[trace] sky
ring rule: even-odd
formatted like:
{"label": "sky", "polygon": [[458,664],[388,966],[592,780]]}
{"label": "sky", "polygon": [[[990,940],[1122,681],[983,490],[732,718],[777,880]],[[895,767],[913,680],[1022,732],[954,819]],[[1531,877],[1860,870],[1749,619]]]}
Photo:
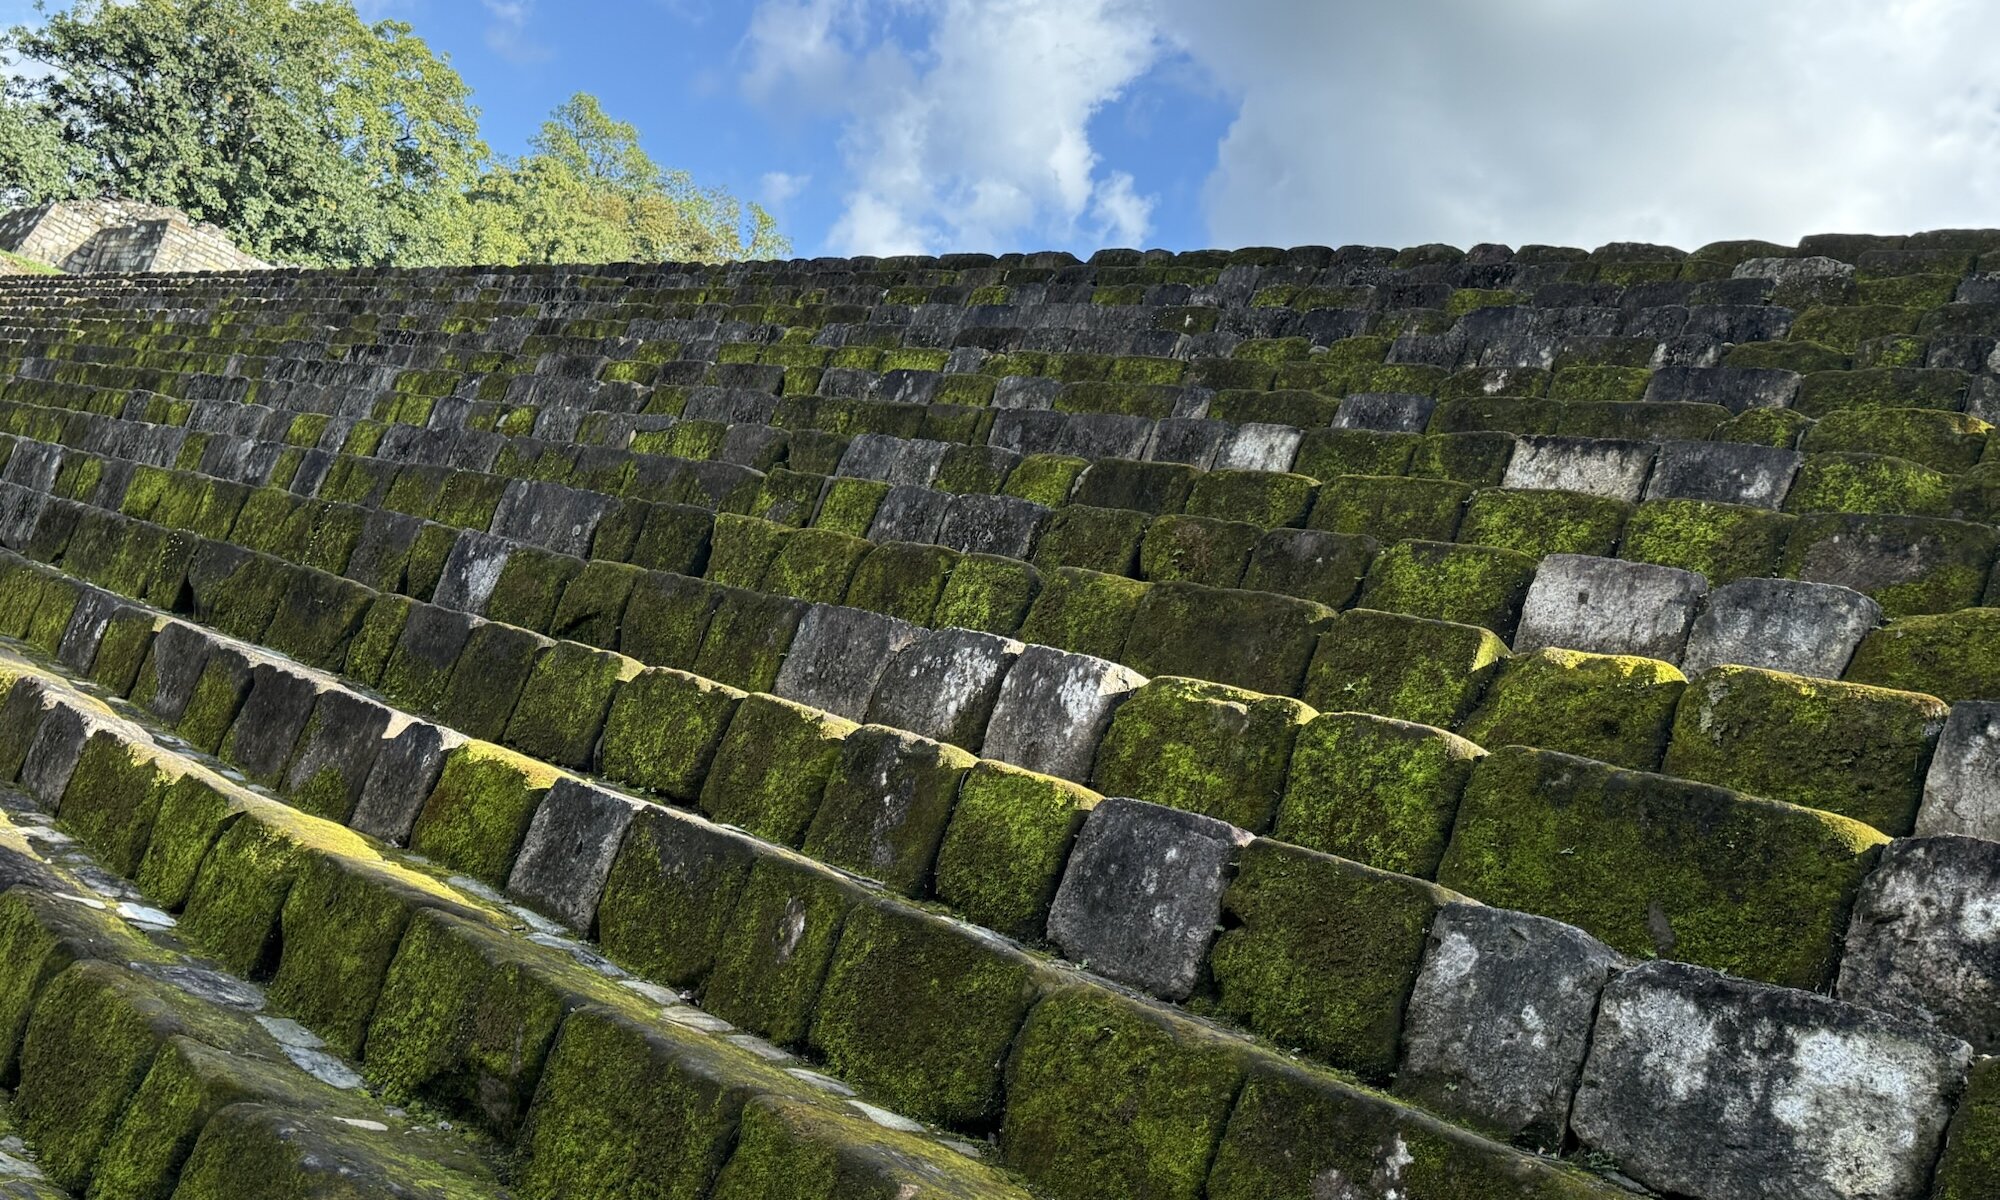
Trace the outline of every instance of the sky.
{"label": "sky", "polygon": [[[1314,244],[1666,242],[1691,249],[1712,240],[2000,224],[2000,4],[1985,0],[874,0],[357,0],[364,17],[405,19],[468,80],[493,149],[517,155],[548,111],[576,90],[594,92],[613,116],[636,123],[653,158],[772,208],[799,255]],[[27,0],[0,0],[0,18],[20,17]]]}

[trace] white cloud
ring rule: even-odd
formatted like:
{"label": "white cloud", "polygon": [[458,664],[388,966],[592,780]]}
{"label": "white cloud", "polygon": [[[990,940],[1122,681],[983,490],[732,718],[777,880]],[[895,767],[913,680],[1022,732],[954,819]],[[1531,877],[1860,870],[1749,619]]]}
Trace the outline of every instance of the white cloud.
{"label": "white cloud", "polygon": [[[1114,233],[1133,242],[1144,234],[1151,203],[1137,195],[1130,174],[1104,171],[1087,132],[1090,119],[1153,64],[1162,47],[1143,0],[765,0],[754,13],[745,45],[747,94],[774,109],[842,116],[841,153],[848,175],[844,209],[828,238],[836,252],[883,254],[942,249],[1000,249],[1027,241],[1069,241]],[[916,45],[903,46],[900,31],[919,29]]]}
{"label": "white cloud", "polygon": [[529,37],[528,26],[532,13],[532,0],[480,0],[491,19],[485,31],[484,40],[489,50],[508,61],[522,63],[545,60],[551,54],[547,46]]}
{"label": "white cloud", "polygon": [[766,172],[760,179],[759,200],[767,209],[780,209],[792,199],[804,191],[811,181],[811,175],[799,175],[778,171]]}

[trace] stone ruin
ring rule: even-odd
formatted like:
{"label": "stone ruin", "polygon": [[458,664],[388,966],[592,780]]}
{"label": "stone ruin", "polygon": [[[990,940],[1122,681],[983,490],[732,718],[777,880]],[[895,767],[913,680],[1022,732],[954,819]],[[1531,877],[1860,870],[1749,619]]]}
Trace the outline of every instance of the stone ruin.
{"label": "stone ruin", "polygon": [[2000,437],[2000,232],[1706,246],[1302,248],[574,268],[235,272],[0,281],[0,1195],[798,1200],[1613,1200],[1975,1200],[2000,1186]]}
{"label": "stone ruin", "polygon": [[71,274],[117,274],[159,272],[213,272],[255,270],[270,265],[238,249],[225,232],[213,224],[193,222],[178,209],[133,201],[105,199],[45,203],[0,214],[0,248]]}

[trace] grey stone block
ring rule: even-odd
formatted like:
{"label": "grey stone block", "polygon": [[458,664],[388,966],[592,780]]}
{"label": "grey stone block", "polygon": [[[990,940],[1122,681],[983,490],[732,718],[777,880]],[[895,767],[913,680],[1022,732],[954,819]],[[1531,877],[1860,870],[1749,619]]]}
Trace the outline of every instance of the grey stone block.
{"label": "grey stone block", "polygon": [[949,447],[946,443],[931,440],[899,438],[883,434],[860,434],[851,441],[843,453],[835,474],[840,476],[875,480],[897,486],[925,488],[933,481]]}
{"label": "grey stone block", "polygon": [[1562,1145],[1571,1101],[1588,1048],[1599,993],[1622,962],[1620,956],[1579,929],[1546,918],[1473,904],[1453,903],[1434,916],[1423,964],[1404,1015],[1402,1060],[1395,1091],[1508,1141],[1524,1140],[1552,1152]]}
{"label": "grey stone block", "polygon": [[1687,366],[1665,366],[1653,371],[1643,398],[1650,402],[1720,404],[1738,413],[1752,408],[1789,406],[1797,394],[1801,376],[1796,372],[1775,369]]}
{"label": "grey stone block", "polygon": [[1827,679],[1839,679],[1863,637],[1882,622],[1882,611],[1874,600],[1848,587],[1791,580],[1759,578],[1740,580],[1712,591],[1690,635],[1684,667],[1690,676],[1721,664],[1749,666]]}
{"label": "grey stone block", "polygon": [[1229,867],[1237,850],[1252,839],[1246,831],[1213,818],[1125,798],[1106,798],[1089,815],[1068,863],[1048,918],[1047,935],[1071,959],[1100,974],[1168,1000],[1184,1000],[1192,991],[1217,928]]}
{"label": "grey stone block", "polygon": [[1068,424],[1068,415],[1043,410],[996,410],[988,441],[989,445],[1024,455],[1056,452]]}
{"label": "grey stone block", "polygon": [[55,814],[87,741],[98,732],[107,731],[126,740],[147,741],[147,735],[96,702],[60,685],[45,685],[42,695],[44,715],[29,744],[19,772],[19,787],[42,811]]}
{"label": "grey stone block", "polygon": [[1096,751],[1118,706],[1147,678],[1121,665],[1087,655],[1070,653],[1043,646],[1029,646],[1022,652],[1003,681],[991,715],[981,753],[985,757],[1080,783],[1088,783]]}
{"label": "grey stone block", "polygon": [[100,643],[114,615],[133,607],[121,597],[99,588],[85,586],[81,589],[69,623],[59,641],[55,656],[56,660],[79,674],[89,672]]}
{"label": "grey stone block", "polygon": [[893,486],[882,499],[868,531],[868,540],[877,543],[897,541],[933,544],[952,496],[923,487]]}
{"label": "grey stone block", "polygon": [[512,542],[490,534],[468,530],[460,534],[446,560],[432,598],[432,603],[438,607],[471,614],[482,614],[512,551]]}
{"label": "grey stone block", "polygon": [[1333,422],[1333,428],[1420,433],[1426,431],[1437,401],[1431,396],[1410,393],[1355,393],[1342,399]]}
{"label": "grey stone block", "polygon": [[492,534],[539,546],[557,553],[580,557],[587,557],[596,525],[617,502],[605,495],[541,481],[516,480],[507,484],[489,527]]}
{"label": "grey stone block", "polygon": [[889,657],[868,707],[867,723],[890,727],[979,752],[1004,678],[1025,647],[1014,639],[960,629],[945,629],[923,633]]}
{"label": "grey stone block", "polygon": [[1645,495],[1645,499],[1686,499],[1779,509],[1804,458],[1798,451],[1737,443],[1678,441],[1662,444]]}
{"label": "grey stone block", "polygon": [[1214,461],[1214,468],[1276,472],[1289,472],[1295,460],[1303,434],[1301,430],[1292,426],[1258,423],[1249,423],[1237,427],[1219,450]]}
{"label": "grey stone block", "polygon": [[[1969,387],[1965,404],[1965,411],[1972,416],[1990,423],[2000,424],[2000,375],[1986,374],[1973,379]],[[1996,348],[1988,360],[1987,370],[2000,373],[2000,348]]]}
{"label": "grey stone block", "polygon": [[1028,376],[1005,376],[996,383],[990,407],[1005,410],[1024,410],[1045,411],[1052,410],[1063,385],[1059,379]]}
{"label": "grey stone block", "polygon": [[251,782],[274,786],[281,778],[287,764],[321,695],[338,687],[331,678],[280,660],[262,659],[251,664],[249,689],[221,746],[219,756],[239,769]]}
{"label": "grey stone block", "polygon": [[951,496],[935,537],[936,544],[966,554],[989,554],[1024,560],[1030,558],[1041,533],[1052,516],[1051,509],[1017,497],[973,493]]}
{"label": "grey stone block", "polygon": [[1662,1193],[1746,1200],[1915,1200],[1924,1195],[1947,1120],[1971,1058],[1968,1044],[1909,1022],[1811,993],[1743,981],[1687,964],[1654,961],[1621,974],[1607,984],[1572,1114],[1572,1127],[1585,1145],[1610,1155],[1625,1174]]}
{"label": "grey stone block", "polygon": [[1150,443],[1155,422],[1143,417],[1110,413],[1062,414],[1066,417],[1053,449],[1059,453],[1094,460],[1105,458],[1140,459]]}
{"label": "grey stone block", "polygon": [[295,806],[308,808],[319,815],[345,823],[354,811],[390,729],[400,724],[399,714],[384,705],[341,688],[323,690],[284,774],[284,793]]}
{"label": "grey stone block", "polygon": [[591,935],[597,907],[617,852],[633,819],[646,806],[643,802],[566,776],[555,783],[538,807],[507,881],[508,895],[566,925],[581,936]]}
{"label": "grey stone block", "polygon": [[1934,1027],[1967,1041],[1982,1056],[2000,1048],[2000,844],[1970,837],[1948,836],[1895,840],[1885,848],[1879,864],[1861,886],[1850,921],[1836,993],[1841,999]]}
{"label": "grey stone block", "polygon": [[1643,491],[1657,448],[1654,444],[1610,439],[1532,436],[1519,438],[1501,484],[1510,488],[1563,490],[1636,502]]}
{"label": "grey stone block", "polygon": [[1700,574],[1669,567],[1588,556],[1561,554],[1543,558],[1527,596],[1512,647],[1518,653],[1549,647],[1608,654],[1637,655],[1679,664],[1687,648],[1690,627],[1709,587]]}
{"label": "grey stone block", "polygon": [[1150,461],[1180,463],[1206,470],[1212,466],[1219,451],[1234,427],[1226,422],[1211,419],[1169,418],[1155,422],[1153,437],[1145,452],[1145,458]]}
{"label": "grey stone block", "polygon": [[133,694],[150,711],[168,725],[177,724],[181,718],[217,641],[211,634],[197,626],[178,620],[170,620],[158,631],[152,641]]}
{"label": "grey stone block", "polygon": [[1831,258],[1819,256],[1784,258],[1773,257],[1748,259],[1738,264],[1732,274],[1732,278],[1768,280],[1780,287],[1810,287],[1827,283],[1843,284],[1852,280],[1855,273],[1854,266]]}
{"label": "grey stone block", "polygon": [[858,722],[863,721],[878,682],[892,657],[925,631],[904,621],[866,610],[829,605],[813,605],[802,618],[773,687],[778,696]]}
{"label": "grey stone block", "polygon": [[351,828],[395,845],[407,845],[414,822],[442,772],[447,755],[467,740],[464,736],[445,727],[400,716],[387,730],[349,822]]}
{"label": "grey stone block", "polygon": [[2000,842],[2000,701],[1966,701],[1953,705],[1932,757],[1915,826],[1917,836],[1960,835]]}

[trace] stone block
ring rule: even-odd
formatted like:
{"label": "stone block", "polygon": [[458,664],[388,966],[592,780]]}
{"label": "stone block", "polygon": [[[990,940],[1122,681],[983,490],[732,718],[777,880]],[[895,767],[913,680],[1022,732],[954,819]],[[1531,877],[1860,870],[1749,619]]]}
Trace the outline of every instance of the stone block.
{"label": "stone block", "polygon": [[1945,836],[1899,839],[1885,848],[1879,865],[1861,887],[1849,925],[1836,991],[1838,998],[1964,1039],[1982,1056],[2000,1044],[2000,930],[1991,919],[1991,898],[2000,886],[2000,844],[1971,837]]}
{"label": "stone block", "polygon": [[1129,797],[1218,819],[1257,832],[1269,828],[1283,785],[1296,734],[1316,713],[1298,701],[1190,679],[1154,678],[1136,690],[1118,709],[1098,749],[1090,785],[1102,794]]}
{"label": "stone block", "polygon": [[757,836],[786,845],[799,845],[816,813],[828,781],[839,761],[841,744],[857,727],[847,720],[769,696],[750,695],[740,701],[714,753],[700,795],[700,808],[714,819],[744,828]]}
{"label": "stone block", "polygon": [[1335,429],[1376,430],[1394,432],[1423,433],[1437,402],[1431,396],[1411,393],[1355,393],[1343,398],[1333,423]]}
{"label": "stone block", "polygon": [[431,599],[439,607],[481,615],[499,582],[501,574],[514,550],[514,543],[489,534],[468,530],[459,535],[446,559]]}
{"label": "stone block", "polygon": [[1796,372],[1785,370],[1731,367],[1663,366],[1654,371],[1645,392],[1646,402],[1661,402],[1721,404],[1736,413],[1756,408],[1788,406],[1798,393],[1800,377]]}
{"label": "stone block", "polygon": [[1092,462],[1077,478],[1070,502],[1094,507],[1128,509],[1150,513],[1180,512],[1199,473],[1195,468],[1183,464],[1111,458]]}
{"label": "stone block", "polygon": [[323,695],[339,690],[330,677],[304,670],[289,662],[263,661],[252,665],[249,689],[218,750],[218,757],[238,768],[249,781],[268,787],[278,784],[311,717]]}
{"label": "stone block", "polygon": [[1701,674],[1689,688],[1675,722],[1665,767],[1669,773],[1847,816],[1896,837],[1912,831],[1933,747],[1946,722],[1948,707],[1934,697],[1863,685],[1828,681],[1745,667],[1722,666]]}
{"label": "stone block", "polygon": [[1296,694],[1319,636],[1334,617],[1333,609],[1294,597],[1181,583],[1164,583],[1151,586],[1137,608],[1121,658],[1136,670],[1149,675],[1177,675],[1213,681],[1275,695]]}
{"label": "stone block", "polygon": [[1404,875],[1433,878],[1445,850],[1463,789],[1484,750],[1441,729],[1355,712],[1329,712],[1311,719],[1298,734],[1272,836],[1282,841]]}
{"label": "stone block", "polygon": [[1308,524],[1313,529],[1372,537],[1384,544],[1411,539],[1448,542],[1455,536],[1464,506],[1473,493],[1471,487],[1447,480],[1410,477],[1345,476],[1323,481]]}
{"label": "stone block", "polygon": [[1097,749],[1119,705],[1137,688],[1146,683],[1145,677],[1121,665],[1086,655],[1068,653],[1043,646],[1025,646],[1003,680],[989,719],[981,752],[985,757],[1077,782],[1088,781]]}
{"label": "stone block", "polygon": [[1781,508],[1804,456],[1793,450],[1734,442],[1676,441],[1663,444],[1644,494],[1647,500],[1678,499],[1742,505],[1775,510]]}
{"label": "stone block", "polygon": [[923,631],[905,621],[863,609],[814,604],[801,621],[772,690],[780,696],[857,722],[866,719],[870,699],[893,656],[918,638]]}
{"label": "stone block", "polygon": [[1314,479],[1323,480],[1345,475],[1396,476],[1407,474],[1414,452],[1424,440],[1419,432],[1385,432],[1367,429],[1313,428],[1304,433],[1293,467],[1297,473]]}
{"label": "stone block", "polygon": [[1017,636],[1024,642],[1049,646],[1114,661],[1120,659],[1135,613],[1149,586],[1139,581],[1068,567],[1043,574],[1041,587],[1028,609]]}
{"label": "stone block", "polygon": [[716,751],[744,694],[737,690],[668,668],[651,668],[626,677],[613,694],[597,747],[596,768],[610,779],[681,802],[692,802],[699,794]]}
{"label": "stone block", "polygon": [[1039,539],[1033,564],[1044,573],[1067,567],[1120,576],[1135,575],[1141,543],[1154,517],[1138,510],[1101,508],[1085,505],[1070,505],[1057,510],[1045,534]]}
{"label": "stone block", "polygon": [[1458,731],[1481,746],[1532,745],[1639,770],[1655,770],[1667,750],[1669,732],[1687,683],[1681,671],[1662,661],[1631,656],[1604,655],[1557,649],[1543,649],[1514,656],[1503,665],[1477,708],[1463,723]]}
{"label": "stone block", "polygon": [[962,555],[940,546],[893,542],[878,545],[859,563],[842,603],[851,608],[859,608],[918,625],[930,625],[942,595],[962,560]]}
{"label": "stone block", "polygon": [[1688,644],[1690,627],[1708,589],[1700,575],[1668,567],[1575,555],[1552,555],[1543,559],[1528,593],[1513,644],[1517,653],[1552,647],[1606,654],[1634,655],[1679,665]]}
{"label": "stone block", "polygon": [[514,709],[539,658],[555,644],[538,634],[508,625],[480,621],[473,628],[442,695],[431,709],[417,709],[472,737],[495,741],[502,739]]}
{"label": "stone block", "polygon": [[900,729],[978,753],[1004,679],[1025,647],[1022,643],[994,635],[956,629],[923,631],[889,655],[867,708],[866,723]]}
{"label": "stone block", "polygon": [[1786,538],[1798,519],[1789,515],[1751,507],[1692,500],[1650,500],[1641,504],[1627,521],[1619,544],[1618,557],[1693,571],[1718,586],[1740,579],[1773,575]]}
{"label": "stone block", "polygon": [[1599,993],[1623,963],[1618,954],[1581,931],[1545,918],[1465,903],[1445,905],[1432,921],[1424,957],[1403,1022],[1404,1049],[1395,1092],[1506,1141],[1522,1141],[1551,1153],[1562,1145],[1572,1099],[1587,1051]]}
{"label": "stone block", "polygon": [[1571,491],[1524,489],[1482,489],[1470,501],[1456,535],[1457,542],[1511,551],[1537,559],[1552,555],[1582,555],[1608,557],[1613,552],[1635,507],[1627,501]]}
{"label": "stone block", "polygon": [[1801,517],[1786,542],[1779,572],[1788,577],[1849,587],[1873,597],[1889,618],[1954,611],[1977,604],[2000,541],[2000,535],[1990,526],[1921,517],[1853,514],[1818,514]]}
{"label": "stone block", "polygon": [[559,778],[537,808],[507,880],[506,894],[574,930],[579,936],[592,937],[599,899],[629,825],[646,806],[643,802],[573,779]]}
{"label": "stone block", "polygon": [[1828,679],[1839,679],[1863,638],[1882,621],[1880,606],[1857,591],[1836,585],[1776,579],[1743,579],[1713,590],[1691,631],[1684,669],[1694,674],[1722,664],[1737,665]]}
{"label": "stone block", "polygon": [[434,712],[443,699],[454,669],[471,636],[476,619],[470,614],[430,605],[415,605],[407,613],[383,666],[378,684],[383,694],[402,708],[418,712]]}
{"label": "stone block", "polygon": [[1488,547],[1455,545],[1434,542],[1408,541],[1386,547],[1371,564],[1358,604],[1366,608],[1486,628],[1506,639],[1512,636],[1536,568],[1536,560],[1518,552]]}
{"label": "stone block", "polygon": [[899,730],[869,725],[850,733],[842,742],[839,756],[801,848],[816,860],[874,879],[893,891],[914,897],[924,891],[962,777],[978,760],[961,749]]}
{"label": "stone block", "polygon": [[1219,922],[1229,867],[1251,835],[1223,821],[1125,798],[1106,798],[1091,812],[1072,852],[1047,922],[1048,937],[1068,958],[1112,979],[1169,1000],[1186,999],[1197,982]]}
{"label": "stone block", "polygon": [[447,753],[436,783],[416,817],[409,839],[410,848],[452,870],[459,871],[493,887],[504,887],[516,854],[543,799],[562,775],[555,769],[495,745],[468,740]]}
{"label": "stone block", "polygon": [[488,528],[492,534],[537,545],[556,553],[577,557],[587,556],[597,524],[616,502],[600,493],[536,481],[514,480],[508,484]]}
{"label": "stone block", "polygon": [[1550,751],[1513,746],[1495,749],[1473,770],[1438,877],[1438,883],[1487,903],[1552,918],[1582,928],[1624,954],[1700,963],[1736,975],[1809,990],[1830,982],[1852,898],[1887,838],[1857,821],[1681,779],[1624,770]]}
{"label": "stone block", "polygon": [[1468,715],[1508,652],[1505,642],[1483,627],[1425,619],[1358,607],[1340,614],[1321,638],[1308,671],[1303,696],[1306,703],[1323,712],[1361,712],[1442,728],[1453,728]]}
{"label": "stone block", "polygon": [[1221,444],[1210,469],[1264,472],[1288,472],[1298,452],[1302,431],[1289,425],[1250,423],[1237,426]]}
{"label": "stone block", "polygon": [[1039,504],[1009,496],[999,495],[964,494],[953,497],[943,515],[935,539],[938,545],[965,554],[981,553],[1019,559],[1030,559],[1043,530],[1051,522],[1051,510]]}
{"label": "stone block", "polygon": [[1864,1196],[1911,1200],[1926,1194],[1934,1158],[1971,1056],[1965,1043],[1821,996],[1739,981],[1683,964],[1650,963],[1619,975],[1606,988],[1571,1121],[1583,1143],[1617,1161],[1622,1172],[1661,1192],[1777,1200],[1847,1200]]}
{"label": "stone block", "polygon": [[1651,443],[1581,438],[1530,436],[1519,439],[1502,481],[1502,487],[1569,491],[1636,503],[1645,485],[1658,447]]}
{"label": "stone block", "polygon": [[1073,843],[1086,817],[1100,799],[1094,792],[1063,780],[991,761],[980,761],[965,776],[938,855],[935,884],[938,897],[954,911],[975,924],[1010,937],[1038,941]]}
{"label": "stone block", "polygon": [[[1138,575],[1150,582],[1187,582],[1222,588],[1236,587],[1241,581],[1251,553],[1265,535],[1257,525],[1198,516],[1172,515],[1152,519],[1147,525],[1139,549]],[[1339,535],[1320,535],[1332,539]]]}
{"label": "stone block", "polygon": [[786,653],[801,621],[811,606],[797,600],[728,588],[722,590],[689,670],[697,675],[747,691],[768,692],[774,687]]}
{"label": "stone block", "polygon": [[793,531],[787,537],[755,586],[759,590],[814,603],[838,604],[848,592],[852,578],[859,565],[875,548],[862,538],[828,529],[811,528]]}
{"label": "stone block", "polygon": [[[756,858],[728,916],[723,921],[703,995],[703,1009],[781,1046],[801,1046],[807,1036],[817,998],[844,922],[858,903],[872,902],[876,894],[836,872],[797,857],[772,855]],[[689,883],[683,886],[692,896],[700,878],[688,871]]]}
{"label": "stone block", "polygon": [[449,756],[467,740],[457,732],[427,722],[410,721],[387,730],[347,824],[358,831],[398,846],[406,844],[419,813],[438,780]]}
{"label": "stone block", "polygon": [[877,543],[900,541],[930,544],[935,542],[947,508],[952,498],[949,494],[916,487],[894,486],[883,498],[867,531],[867,540]]}
{"label": "stone block", "polygon": [[1923,798],[1913,831],[1920,837],[1958,835],[2000,842],[2000,702],[1963,701],[1953,704],[1926,774]]}

